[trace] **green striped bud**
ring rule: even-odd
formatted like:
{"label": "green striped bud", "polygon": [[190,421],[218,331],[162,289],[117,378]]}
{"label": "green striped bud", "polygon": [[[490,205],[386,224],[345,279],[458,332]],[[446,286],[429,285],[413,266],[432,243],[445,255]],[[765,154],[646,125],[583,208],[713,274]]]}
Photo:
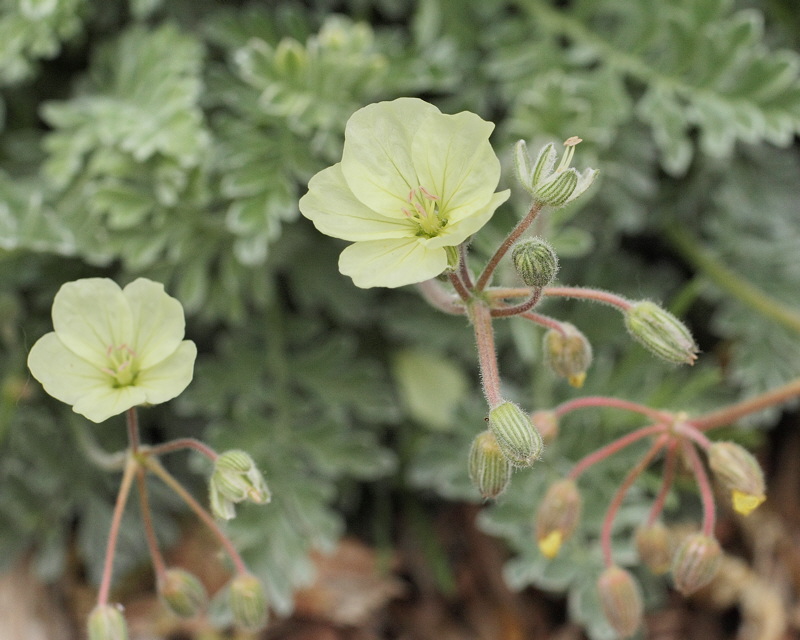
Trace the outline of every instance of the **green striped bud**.
{"label": "green striped bud", "polygon": [[172,568],[167,570],[158,585],[159,594],[163,602],[172,612],[181,617],[188,618],[195,616],[206,608],[208,601],[206,589],[196,576],[182,569]]}
{"label": "green striped bud", "polygon": [[92,611],[89,616],[87,625],[88,633],[88,640],[128,640],[127,626],[119,605],[107,605],[97,605]]}
{"label": "green striped bud", "polygon": [[635,540],[641,562],[655,575],[661,575],[669,571],[671,563],[671,557],[669,533],[666,527],[661,523],[654,523],[653,525],[637,528]]}
{"label": "green striped bud", "polygon": [[532,465],[540,456],[543,448],[543,442],[541,436],[531,422],[529,417],[516,405],[507,401],[489,411],[489,426],[496,439],[501,451],[511,464],[518,467],[524,467]]}
{"label": "green striped bud", "polygon": [[211,477],[209,487],[211,508],[215,516],[226,520],[235,517],[234,504],[246,501],[262,504],[268,503],[271,498],[271,494],[260,472],[257,468],[253,460],[246,452],[238,450],[232,450],[219,455],[215,463],[215,467]]}
{"label": "green striped bud", "polygon": [[632,636],[641,625],[643,618],[643,600],[639,585],[629,572],[617,566],[608,567],[600,576],[597,585],[602,609],[611,627],[621,636],[626,638]]}
{"label": "green striped bud", "polygon": [[552,247],[542,238],[536,237],[518,242],[512,250],[512,260],[516,270],[525,284],[531,287],[541,288],[550,284],[556,276],[558,269],[558,258]]}
{"label": "green striped bud", "polygon": [[549,444],[553,442],[557,439],[559,432],[559,423],[557,414],[551,410],[540,410],[533,412],[530,416],[531,421],[535,429],[541,434],[544,444]]}
{"label": "green striped bud", "polygon": [[250,631],[257,631],[265,627],[268,614],[266,596],[261,582],[254,576],[250,574],[239,574],[231,581],[229,589],[229,600],[234,622],[238,627]]}
{"label": "green striped bud", "polygon": [[672,559],[672,571],[673,579],[676,589],[684,595],[688,595],[707,585],[712,581],[720,567],[722,559],[722,551],[716,539],[700,533],[695,533],[686,537],[678,547]]}
{"label": "green striped bud", "polygon": [[561,330],[551,329],[547,331],[544,337],[544,350],[546,361],[555,374],[567,379],[570,385],[578,388],[582,386],[586,376],[586,372],[592,362],[592,348],[585,336],[572,324],[563,322],[561,326]]}
{"label": "green striped bud", "polygon": [[565,170],[555,173],[536,187],[533,195],[534,201],[540,204],[556,207],[561,207],[569,201],[578,184],[578,172],[573,167]]}
{"label": "green striped bud", "polygon": [[715,442],[708,450],[708,460],[715,477],[724,490],[730,492],[733,509],[743,515],[748,515],[765,500],[765,483],[762,469],[754,457],[741,446],[731,442]]}
{"label": "green striped bud", "polygon": [[579,523],[582,507],[582,499],[576,485],[575,481],[571,479],[563,479],[556,482],[549,487],[537,511],[536,518],[536,535],[537,543],[542,554],[549,559],[554,558],[558,553],[563,543],[571,537]]}
{"label": "green striped bud", "polygon": [[673,315],[656,304],[649,301],[640,301],[632,305],[625,313],[625,325],[631,335],[654,355],[674,364],[693,364],[697,357],[698,348],[687,327]]}
{"label": "green striped bud", "polygon": [[487,430],[477,435],[473,441],[469,455],[469,474],[473,484],[485,499],[493,499],[500,495],[507,487],[511,481],[512,466],[502,452],[494,435],[491,431]]}

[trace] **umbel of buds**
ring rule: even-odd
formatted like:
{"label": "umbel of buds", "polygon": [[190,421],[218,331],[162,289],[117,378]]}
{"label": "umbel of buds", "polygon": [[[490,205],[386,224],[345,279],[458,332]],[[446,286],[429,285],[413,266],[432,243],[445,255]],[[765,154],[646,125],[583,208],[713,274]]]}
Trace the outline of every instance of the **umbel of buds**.
{"label": "umbel of buds", "polygon": [[672,562],[672,571],[673,579],[676,589],[684,595],[688,595],[702,588],[711,582],[719,569],[722,559],[721,549],[716,539],[700,533],[695,533],[686,537],[676,550]]}
{"label": "umbel of buds", "polygon": [[485,499],[493,499],[500,495],[510,483],[512,471],[512,466],[501,450],[495,436],[491,431],[487,430],[477,435],[472,443],[469,455],[469,474],[473,483]]}
{"label": "umbel of buds", "polygon": [[558,257],[550,244],[540,237],[536,237],[518,242],[512,250],[512,261],[517,272],[525,284],[531,287],[541,288],[550,284],[554,279],[558,271]]}
{"label": "umbel of buds", "polygon": [[208,600],[207,592],[197,577],[187,571],[177,568],[169,568],[159,581],[158,588],[159,594],[162,600],[169,609],[178,616],[187,618],[195,616],[206,608]]}
{"label": "umbel of buds", "polygon": [[611,627],[623,637],[629,637],[633,635],[642,623],[643,613],[643,602],[641,592],[637,582],[629,572],[617,566],[610,566],[600,576],[597,583],[602,609]]}
{"label": "umbel of buds", "polygon": [[674,364],[693,364],[697,357],[698,348],[687,327],[673,315],[656,304],[649,301],[640,301],[632,305],[625,313],[624,321],[627,329],[632,336],[654,355]]}
{"label": "umbel of buds", "polygon": [[249,501],[258,504],[265,504],[271,500],[270,492],[260,472],[257,468],[253,460],[246,452],[238,450],[232,450],[219,455],[215,463],[209,486],[211,508],[215,516],[224,519],[232,519],[235,515],[234,503]]}
{"label": "umbel of buds", "polygon": [[540,457],[543,447],[542,437],[534,427],[528,415],[512,402],[506,401],[489,411],[489,426],[502,453],[511,464],[518,467],[526,467],[531,465]]}
{"label": "umbel of buds", "polygon": [[635,541],[640,560],[651,572],[657,575],[665,574],[670,569],[671,557],[669,534],[667,529],[662,523],[658,522],[648,526],[640,527],[636,532]]}
{"label": "umbel of buds", "polygon": [[97,605],[92,611],[89,616],[87,625],[88,631],[88,640],[128,640],[127,626],[120,607],[106,604],[107,605]]}
{"label": "umbel of buds", "polygon": [[539,507],[536,517],[536,536],[538,545],[541,552],[546,558],[554,558],[558,553],[563,543],[570,538],[579,523],[582,506],[582,500],[574,480],[570,479],[563,479],[556,482],[549,487]]}
{"label": "umbel of buds", "polygon": [[730,492],[734,510],[743,515],[748,515],[765,500],[765,484],[762,469],[754,457],[742,447],[732,442],[715,442],[708,450],[708,460],[715,477],[724,490]]}
{"label": "umbel of buds", "polygon": [[236,576],[231,582],[229,588],[229,600],[234,622],[238,627],[250,631],[256,631],[264,627],[267,621],[267,601],[263,586],[259,580],[251,574],[244,573]]}
{"label": "umbel of buds", "polygon": [[562,322],[561,330],[551,329],[546,332],[544,338],[544,350],[546,361],[555,374],[565,378],[573,387],[581,387],[585,380],[587,370],[592,362],[592,348],[585,336],[575,327],[571,323]]}

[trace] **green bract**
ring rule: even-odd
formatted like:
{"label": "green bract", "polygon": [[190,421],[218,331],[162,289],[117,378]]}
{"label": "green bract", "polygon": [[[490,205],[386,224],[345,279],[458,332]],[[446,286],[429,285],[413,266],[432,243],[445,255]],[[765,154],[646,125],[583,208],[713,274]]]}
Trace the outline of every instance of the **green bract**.
{"label": "green bract", "polygon": [[446,248],[458,245],[482,227],[509,195],[509,190],[495,193],[500,174],[500,164],[487,139],[495,126],[468,112],[445,116],[431,105],[414,97],[368,105],[354,113],[347,123],[342,161],[320,172],[311,179],[308,193],[299,201],[300,210],[322,233],[356,243],[342,251],[338,268],[360,287],[396,287],[426,280],[442,273],[448,265]]}
{"label": "green bract", "polygon": [[194,342],[183,340],[185,322],[181,303],[164,292],[163,285],[141,278],[121,289],[113,281],[103,278],[90,278],[64,284],[55,297],[52,310],[54,331],[41,337],[29,352],[28,365],[33,375],[53,397],[73,406],[74,411],[97,423],[137,405],[162,403],[179,395],[192,380],[196,349]]}

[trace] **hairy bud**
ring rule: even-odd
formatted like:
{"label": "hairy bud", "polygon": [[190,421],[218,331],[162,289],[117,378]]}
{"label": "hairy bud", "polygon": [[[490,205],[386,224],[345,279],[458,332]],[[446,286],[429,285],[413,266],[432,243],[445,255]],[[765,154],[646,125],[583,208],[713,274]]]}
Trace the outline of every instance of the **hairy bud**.
{"label": "hairy bud", "polygon": [[676,589],[684,595],[688,595],[702,588],[711,582],[719,569],[722,559],[722,551],[716,539],[700,533],[688,535],[677,548],[672,560],[672,571],[673,579]]}
{"label": "hairy bud", "polygon": [[556,375],[566,378],[571,386],[578,387],[582,386],[586,376],[586,372],[592,362],[592,348],[585,336],[575,327],[569,323],[561,323],[561,331],[551,329],[547,331],[544,337],[544,350],[547,363]]}
{"label": "hairy bud", "polygon": [[641,301],[632,305],[625,313],[625,325],[632,336],[653,354],[662,359],[675,364],[693,364],[697,357],[698,348],[687,327],[673,315],[656,304],[649,301]]}
{"label": "hairy bud", "polygon": [[731,442],[716,442],[708,450],[708,460],[715,477],[723,488],[731,493],[732,504],[735,511],[743,515],[748,515],[765,500],[765,484],[762,469],[754,457],[741,446]]}
{"label": "hairy bud", "polygon": [[540,551],[546,558],[554,558],[558,553],[562,544],[571,537],[579,522],[582,508],[582,500],[574,480],[570,479],[562,479],[549,487],[538,509],[536,516],[536,537]]}
{"label": "hairy bud", "polygon": [[261,582],[254,576],[250,574],[239,574],[231,581],[229,589],[229,600],[235,624],[240,628],[251,631],[258,631],[266,625],[268,612],[265,592]]}
{"label": "hairy bud", "polygon": [[643,601],[640,589],[637,582],[629,572],[617,566],[613,566],[606,569],[600,576],[597,583],[602,609],[611,627],[623,637],[631,637],[641,625],[643,618]]}
{"label": "hairy bud", "polygon": [[550,410],[541,410],[533,412],[530,416],[531,421],[535,429],[541,434],[544,444],[549,444],[553,442],[557,439],[559,431],[559,424],[558,417],[554,411]]}
{"label": "hairy bud", "polygon": [[121,606],[107,605],[97,605],[92,611],[89,616],[87,625],[88,631],[88,640],[128,640],[127,626],[124,618],[121,612]]}
{"label": "hairy bud", "polygon": [[262,504],[268,503],[271,498],[270,492],[260,472],[257,468],[253,460],[246,452],[238,450],[231,450],[220,455],[216,460],[209,487],[212,512],[218,517],[224,519],[232,519],[235,515],[234,504],[246,501]]}
{"label": "hairy bud", "polygon": [[519,467],[531,466],[540,456],[543,448],[542,437],[534,427],[529,418],[518,406],[513,403],[506,401],[489,411],[489,426],[503,454],[512,465]]}
{"label": "hairy bud", "polygon": [[493,499],[500,495],[507,487],[511,481],[512,466],[501,450],[493,433],[488,430],[477,435],[473,441],[469,455],[469,475],[474,485],[485,499]]}
{"label": "hairy bud", "polygon": [[550,284],[556,276],[558,269],[558,258],[555,252],[548,242],[541,238],[537,237],[517,242],[512,251],[512,260],[516,270],[525,284],[531,287],[541,288]]}
{"label": "hairy bud", "polygon": [[655,524],[637,529],[635,539],[637,549],[641,561],[653,574],[660,575],[669,571],[671,563],[671,553],[668,529],[661,523]]}
{"label": "hairy bud", "polygon": [[166,606],[178,616],[187,618],[195,616],[206,608],[208,600],[207,593],[203,585],[196,576],[182,569],[176,568],[170,568],[165,573],[158,585],[159,595]]}

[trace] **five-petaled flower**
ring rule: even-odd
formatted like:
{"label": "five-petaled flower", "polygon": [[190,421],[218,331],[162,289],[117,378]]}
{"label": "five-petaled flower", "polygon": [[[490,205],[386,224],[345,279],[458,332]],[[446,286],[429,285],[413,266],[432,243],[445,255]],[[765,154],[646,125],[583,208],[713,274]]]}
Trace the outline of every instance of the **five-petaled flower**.
{"label": "five-petaled flower", "polygon": [[369,105],[352,114],[346,127],[342,161],[320,172],[310,180],[308,193],[299,201],[300,211],[323,233],[355,243],[342,251],[338,268],[360,287],[395,287],[420,282],[439,275],[453,262],[455,251],[446,249],[458,245],[481,228],[509,196],[509,191],[495,192],[500,176],[500,164],[488,140],[495,125],[468,111],[453,115],[443,114],[434,106],[416,98],[402,98]]}
{"label": "five-petaled flower", "polygon": [[181,304],[164,291],[163,285],[143,278],[137,279],[122,289],[113,281],[103,278],[88,278],[64,284],[55,296],[52,311],[54,331],[43,336],[33,345],[28,358],[28,365],[33,375],[53,397],[73,406],[74,411],[98,423],[138,405],[162,403],[179,395],[191,382],[196,354],[196,344],[184,338],[185,319]]}

